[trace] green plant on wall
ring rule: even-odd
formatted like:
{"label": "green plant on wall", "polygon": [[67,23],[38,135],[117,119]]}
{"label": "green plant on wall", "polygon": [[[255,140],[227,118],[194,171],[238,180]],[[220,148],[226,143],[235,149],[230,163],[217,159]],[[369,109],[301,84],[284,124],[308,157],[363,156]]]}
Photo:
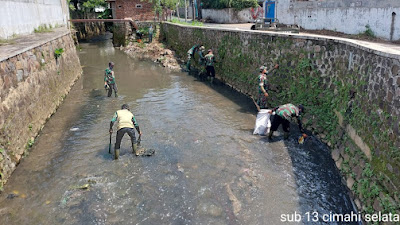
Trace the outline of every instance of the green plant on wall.
{"label": "green plant on wall", "polygon": [[64,51],[64,49],[62,48],[58,48],[54,50],[54,55],[57,60],[60,56],[61,56]]}

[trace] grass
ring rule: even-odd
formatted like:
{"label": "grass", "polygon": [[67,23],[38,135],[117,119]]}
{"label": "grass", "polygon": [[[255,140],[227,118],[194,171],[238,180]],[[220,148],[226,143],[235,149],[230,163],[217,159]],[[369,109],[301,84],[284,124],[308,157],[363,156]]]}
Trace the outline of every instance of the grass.
{"label": "grass", "polygon": [[170,22],[180,24],[192,26],[203,26],[205,25],[201,22],[197,21],[187,22],[181,21],[178,19],[175,18],[170,21]]}
{"label": "grass", "polygon": [[12,39],[0,39],[0,46],[4,45],[15,44],[15,41]]}
{"label": "grass", "polygon": [[53,30],[53,28],[51,24],[49,25],[44,24],[42,25],[41,25],[34,29],[34,33],[41,33],[52,32]]}

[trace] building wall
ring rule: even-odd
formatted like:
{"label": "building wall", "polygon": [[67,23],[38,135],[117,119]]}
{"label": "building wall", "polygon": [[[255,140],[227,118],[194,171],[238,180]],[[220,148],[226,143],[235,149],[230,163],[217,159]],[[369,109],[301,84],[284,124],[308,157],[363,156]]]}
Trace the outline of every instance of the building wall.
{"label": "building wall", "polygon": [[[287,24],[297,24],[306,29],[313,30],[319,30],[323,29],[332,30],[349,34],[358,34],[365,31],[368,24],[376,36],[392,41],[400,40],[400,1],[394,0],[383,0],[379,1],[367,0],[348,0],[326,1],[303,1],[281,0],[277,0],[276,7],[276,15],[280,22]],[[392,18],[392,13],[396,13],[394,20]]]}
{"label": "building wall", "polygon": [[[148,1],[134,0],[116,0],[115,4],[116,18],[119,19],[132,18],[133,20],[146,21],[150,20],[154,20],[155,15],[152,4],[147,2]],[[142,6],[142,8],[137,8],[137,4]]]}
{"label": "building wall", "polygon": [[303,120],[305,128],[332,149],[332,157],[343,176],[343,181],[351,191],[355,204],[363,214],[400,212],[400,196],[398,188],[400,184],[400,56],[374,50],[345,41],[332,38],[325,38],[252,31],[228,30],[230,29],[185,26],[169,23],[161,23],[161,37],[181,58],[185,59],[187,50],[196,43],[202,43],[208,48],[212,48],[217,60],[215,65],[216,77],[243,93],[257,97],[257,67],[267,64],[270,68],[278,62],[279,68],[269,78],[269,105],[276,106],[287,103],[302,104],[307,108]]}
{"label": "building wall", "polygon": [[240,11],[237,11],[231,8],[226,8],[228,9],[202,9],[202,15],[204,19],[211,19],[213,22],[218,23],[241,23],[254,22],[254,20],[251,13],[251,8],[244,9]]}
{"label": "building wall", "polygon": [[11,38],[13,35],[28,34],[33,32],[35,28],[39,27],[40,25],[65,26],[68,24],[69,16],[69,10],[65,0],[0,0],[0,13],[1,17],[0,22],[0,38]]}

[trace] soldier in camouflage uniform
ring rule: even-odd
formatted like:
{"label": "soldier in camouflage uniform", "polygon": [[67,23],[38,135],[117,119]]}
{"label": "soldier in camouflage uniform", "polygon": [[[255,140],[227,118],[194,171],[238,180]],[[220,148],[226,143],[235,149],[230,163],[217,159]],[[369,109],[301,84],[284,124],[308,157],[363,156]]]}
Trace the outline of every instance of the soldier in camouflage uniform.
{"label": "soldier in camouflage uniform", "polygon": [[261,66],[260,69],[260,73],[258,77],[258,91],[259,95],[258,96],[257,103],[261,110],[267,108],[267,97],[270,95],[267,93],[268,87],[268,80],[267,75],[271,72],[279,67],[278,63],[271,71],[267,71],[267,67],[265,66]]}
{"label": "soldier in camouflage uniform", "polygon": [[305,112],[304,111],[304,107],[300,104],[297,108],[294,104],[289,103],[288,104],[282,105],[273,109],[270,113],[275,112],[275,115],[273,119],[270,131],[268,135],[268,137],[271,141],[274,130],[275,132],[281,124],[284,132],[284,139],[288,139],[289,135],[290,125],[290,121],[292,118],[296,118],[300,130],[303,134],[303,137],[307,137],[302,126],[300,115]]}
{"label": "soldier in camouflage uniform", "polygon": [[104,81],[105,83],[105,89],[108,90],[108,97],[111,97],[112,93],[112,89],[113,91],[114,89],[115,97],[118,97],[117,90],[117,86],[115,82],[115,78],[113,68],[115,63],[111,62],[110,61],[109,66],[105,71]]}
{"label": "soldier in camouflage uniform", "polygon": [[200,50],[198,49],[203,49],[204,47],[203,45],[197,44],[193,46],[191,46],[193,47],[189,49],[187,53],[188,57],[187,66],[187,71],[190,71],[191,67],[191,59],[194,58],[196,51]]}

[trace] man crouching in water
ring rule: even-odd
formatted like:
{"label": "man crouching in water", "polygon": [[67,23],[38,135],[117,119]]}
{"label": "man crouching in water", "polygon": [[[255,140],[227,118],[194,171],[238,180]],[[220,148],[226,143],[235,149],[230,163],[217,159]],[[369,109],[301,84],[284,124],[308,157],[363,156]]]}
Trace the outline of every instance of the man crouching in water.
{"label": "man crouching in water", "polygon": [[112,127],[115,121],[118,121],[118,129],[116,138],[115,149],[115,153],[114,158],[118,160],[120,149],[121,141],[125,133],[126,133],[130,136],[132,145],[133,152],[137,157],[139,154],[137,145],[137,141],[135,137],[135,132],[133,128],[135,128],[141,137],[142,133],[136,120],[134,115],[130,112],[129,107],[127,104],[123,104],[120,111],[119,109],[114,115],[110,123],[110,130],[109,128],[110,135],[113,131]]}
{"label": "man crouching in water", "polygon": [[280,124],[282,124],[282,126],[284,133],[284,139],[289,139],[290,121],[292,118],[296,118],[300,130],[303,134],[303,137],[306,138],[307,136],[304,132],[302,125],[300,116],[305,110],[303,105],[300,105],[297,107],[289,102],[288,104],[282,105],[273,109],[274,110],[270,111],[271,115],[274,111],[275,112],[275,116],[273,119],[270,131],[268,135],[268,139],[272,141],[273,132],[277,130]]}

